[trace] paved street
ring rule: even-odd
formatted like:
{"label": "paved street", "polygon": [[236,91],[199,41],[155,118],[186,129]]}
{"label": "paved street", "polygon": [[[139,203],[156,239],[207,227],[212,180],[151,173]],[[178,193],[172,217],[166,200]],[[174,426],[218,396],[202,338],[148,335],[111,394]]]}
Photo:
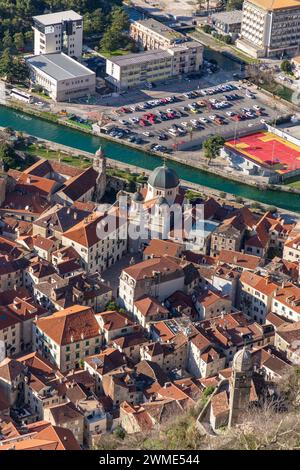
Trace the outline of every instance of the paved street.
{"label": "paved street", "polygon": [[117,299],[117,290],[119,286],[119,278],[121,273],[124,268],[128,267],[134,259],[134,264],[142,260],[141,254],[136,254],[134,255],[130,254],[126,254],[121,260],[117,262],[111,267],[105,270],[105,271],[102,275],[102,277],[107,284],[112,288],[113,292],[113,297]]}

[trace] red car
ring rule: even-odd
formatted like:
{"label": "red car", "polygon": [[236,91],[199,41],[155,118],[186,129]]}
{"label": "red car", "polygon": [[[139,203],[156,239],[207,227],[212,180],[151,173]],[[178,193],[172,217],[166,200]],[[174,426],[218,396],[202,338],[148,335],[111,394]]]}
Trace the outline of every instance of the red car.
{"label": "red car", "polygon": [[150,119],[155,119],[156,118],[155,114],[151,113],[147,113],[144,117],[149,120]]}
{"label": "red car", "polygon": [[139,121],[139,125],[140,125],[144,127],[148,126],[147,125],[147,122],[143,120],[141,120]]}
{"label": "red car", "polygon": [[242,118],[241,115],[237,114],[235,115],[231,118],[235,121],[241,121]]}

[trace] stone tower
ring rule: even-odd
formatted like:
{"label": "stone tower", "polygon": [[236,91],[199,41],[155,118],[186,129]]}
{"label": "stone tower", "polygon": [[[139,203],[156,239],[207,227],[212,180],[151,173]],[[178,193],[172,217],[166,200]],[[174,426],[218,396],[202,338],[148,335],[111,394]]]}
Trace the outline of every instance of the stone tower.
{"label": "stone tower", "polygon": [[97,170],[98,176],[96,182],[95,188],[94,197],[95,202],[100,202],[105,192],[106,188],[106,158],[105,154],[100,145],[100,147],[95,154],[93,161],[93,167],[96,172]]}
{"label": "stone tower", "polygon": [[253,374],[252,356],[249,350],[244,348],[235,354],[232,367],[232,375],[230,381],[230,400],[229,423],[228,422],[229,427],[239,424],[242,420],[244,415],[248,408],[250,400],[251,383]]}

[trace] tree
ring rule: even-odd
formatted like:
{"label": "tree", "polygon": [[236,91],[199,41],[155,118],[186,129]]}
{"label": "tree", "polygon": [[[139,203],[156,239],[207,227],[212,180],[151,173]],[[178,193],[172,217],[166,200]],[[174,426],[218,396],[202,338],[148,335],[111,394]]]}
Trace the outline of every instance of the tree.
{"label": "tree", "polygon": [[26,44],[31,44],[33,40],[33,31],[26,31],[24,35],[24,39]]}
{"label": "tree", "polygon": [[114,432],[115,436],[121,439],[124,439],[126,434],[124,430],[121,426],[122,425],[118,425],[115,430]]}
{"label": "tree", "polygon": [[280,66],[281,70],[286,73],[289,74],[293,73],[292,72],[292,63],[288,60],[283,60]]}
{"label": "tree", "polygon": [[24,41],[24,37],[22,32],[17,32],[19,33],[15,33],[13,39],[14,37],[14,44],[17,50],[21,50],[24,49],[24,45],[25,45]]}
{"label": "tree", "polygon": [[92,16],[92,30],[96,33],[100,33],[104,31],[105,27],[105,18],[103,14],[103,11],[99,8],[96,10],[95,10]]}
{"label": "tree", "polygon": [[4,168],[5,171],[9,171],[7,170],[11,168],[16,168],[17,164],[18,164],[18,160],[15,152],[11,145],[10,145],[6,142],[4,142],[0,144],[0,161],[2,161]]}
{"label": "tree", "polygon": [[225,142],[225,139],[221,136],[217,135],[209,137],[203,144],[204,150],[204,154],[207,159],[208,157],[209,163],[210,163],[212,159],[214,159],[219,155],[220,151],[223,146]]}
{"label": "tree", "polygon": [[237,10],[241,10],[243,5],[243,0],[228,0],[226,7],[227,12],[228,11]]}
{"label": "tree", "polygon": [[113,301],[111,301],[107,304],[105,308],[107,312],[108,311],[113,310],[117,310],[118,312],[119,308],[116,302],[112,300]]}
{"label": "tree", "polygon": [[12,81],[19,82],[23,82],[27,79],[29,75],[29,71],[26,62],[21,58],[16,57],[13,59],[12,70],[13,76]]}
{"label": "tree", "polygon": [[3,37],[2,42],[3,47],[4,49],[9,48],[11,48],[13,43],[9,30],[6,30]]}
{"label": "tree", "polygon": [[118,49],[120,44],[120,39],[119,32],[114,30],[111,26],[105,32],[101,41],[100,45],[101,49],[108,52],[112,52]]}
{"label": "tree", "polygon": [[111,18],[111,23],[112,27],[120,31],[121,32],[128,31],[129,29],[130,24],[129,17],[124,8],[120,7],[115,7],[112,9]]}
{"label": "tree", "polygon": [[202,28],[205,33],[210,34],[211,34],[212,30],[212,27],[210,25],[206,24],[202,27]]}
{"label": "tree", "polygon": [[10,81],[11,73],[11,68],[13,60],[11,53],[9,48],[6,48],[3,52],[0,57],[0,75],[1,77],[5,77],[8,81]]}

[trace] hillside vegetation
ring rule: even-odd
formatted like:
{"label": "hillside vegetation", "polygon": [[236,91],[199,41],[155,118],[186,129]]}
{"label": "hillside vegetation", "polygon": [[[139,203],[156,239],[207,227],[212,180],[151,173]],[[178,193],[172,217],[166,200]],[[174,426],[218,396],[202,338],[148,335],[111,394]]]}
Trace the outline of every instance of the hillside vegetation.
{"label": "hillside vegetation", "polygon": [[221,450],[229,449],[238,450],[300,450],[300,368],[295,368],[292,374],[283,378],[278,387],[281,396],[272,402],[268,401],[249,411],[245,416],[242,424],[232,429],[221,429],[216,436],[209,436],[200,434],[196,426],[197,417],[208,397],[202,397],[197,406],[176,419],[170,420],[160,430],[146,434],[127,435],[116,433],[104,437],[97,449],[114,450]]}

